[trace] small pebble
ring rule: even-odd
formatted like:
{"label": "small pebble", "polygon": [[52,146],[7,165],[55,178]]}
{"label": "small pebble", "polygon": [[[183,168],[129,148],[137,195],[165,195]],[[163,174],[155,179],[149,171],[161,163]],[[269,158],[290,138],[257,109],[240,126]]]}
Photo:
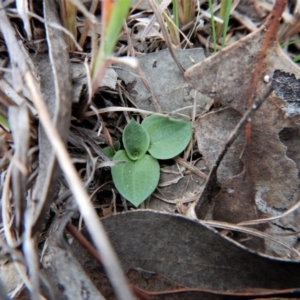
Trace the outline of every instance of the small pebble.
{"label": "small pebble", "polygon": [[270,76],[269,75],[265,75],[264,78],[264,82],[268,83],[270,80]]}

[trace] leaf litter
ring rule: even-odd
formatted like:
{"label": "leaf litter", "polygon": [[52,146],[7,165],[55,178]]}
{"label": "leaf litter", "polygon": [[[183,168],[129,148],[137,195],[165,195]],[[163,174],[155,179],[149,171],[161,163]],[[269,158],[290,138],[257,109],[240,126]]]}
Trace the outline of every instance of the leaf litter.
{"label": "leaf litter", "polygon": [[[170,0],[159,6],[151,1],[149,7],[142,1],[134,3],[115,50],[117,56],[136,56],[140,62],[137,69],[118,64],[109,69],[91,100],[91,83],[86,66],[94,37],[101,32],[101,18],[96,1],[83,1],[78,14],[81,49],[68,51],[56,7],[43,6],[22,7],[27,1],[16,1],[18,11],[6,6],[0,16],[0,28],[5,40],[2,65],[7,72],[1,79],[1,112],[12,122],[11,131],[1,130],[1,244],[0,285],[16,299],[70,298],[88,294],[94,299],[113,298],[127,299],[123,291],[129,290],[120,266],[132,283],[131,289],[140,299],[176,299],[181,297],[215,299],[237,296],[255,297],[278,294],[286,295],[299,293],[298,206],[299,135],[298,131],[299,69],[282,51],[276,38],[277,31],[281,42],[297,38],[298,6],[291,5],[282,13],[285,1],[277,1],[273,9],[267,1],[242,1],[234,7],[225,49],[210,57],[209,52],[213,47],[209,41],[210,23],[207,2],[197,7],[191,23],[182,25],[182,44],[173,52],[171,39],[165,26],[161,11],[170,14]],[[195,137],[181,157],[161,162],[161,178],[157,190],[143,205],[153,211],[129,211],[134,208],[118,195],[111,180],[109,160],[101,149],[121,140],[122,130],[133,116],[141,120],[145,115],[154,111],[193,121]],[[275,81],[274,90],[256,111],[252,101],[264,93],[267,81]],[[22,19],[26,32],[8,25],[7,12]],[[119,258],[119,265],[101,230],[102,226],[97,219],[112,214],[102,220],[109,238]],[[282,48],[293,59],[300,46],[295,42]],[[82,191],[80,181],[71,176],[75,170],[70,163],[70,157],[90,198]],[[39,98],[43,100],[53,121],[51,125],[39,103]],[[9,39],[15,34],[23,40],[22,50]],[[253,114],[245,126],[236,127],[247,113]],[[33,12],[44,16],[45,24],[31,17]],[[229,134],[235,138],[232,145],[224,148]],[[227,154],[214,166],[221,151]],[[91,243],[80,236],[81,227]],[[116,274],[109,268],[110,263],[116,266]],[[3,281],[8,274],[16,280]],[[284,21],[278,30],[280,15]],[[99,252],[104,268],[99,265]],[[31,34],[34,42],[26,40]],[[264,20],[271,10],[270,19]],[[70,220],[76,227],[71,230]],[[245,36],[245,31],[254,33]]]}
{"label": "leaf litter", "polygon": [[[232,174],[219,174],[221,187],[218,196],[212,200],[212,219],[235,223],[263,217],[267,214],[278,215],[299,201],[297,194],[299,183],[297,165],[286,154],[286,146],[280,141],[279,134],[284,128],[295,128],[298,124],[293,122],[289,116],[297,117],[297,111],[291,105],[297,106],[296,98],[288,97],[290,93],[295,93],[291,80],[287,83],[284,79],[285,73],[292,72],[298,78],[300,74],[299,69],[282,52],[276,40],[277,27],[273,25],[273,19],[278,18],[280,5],[276,5],[264,27],[229,47],[199,66],[195,66],[187,71],[186,75],[189,81],[201,91],[210,94],[213,98],[242,113],[253,104],[253,95],[259,95],[266,83],[263,79],[265,75],[274,76],[275,83],[283,81],[275,87],[274,94],[267,99],[245,127],[244,136],[245,142],[231,149],[242,159],[243,169],[237,172],[232,169]],[[262,230],[271,234],[282,233],[287,227],[283,218],[272,224],[269,224]],[[200,123],[195,132],[198,142],[200,152],[205,151],[201,146],[202,134],[204,128]],[[273,245],[265,244],[264,252],[274,256],[279,250]],[[297,231],[297,212],[289,224],[289,230]],[[199,75],[206,71],[206,65],[211,71],[215,65],[216,69],[200,81]],[[205,200],[200,198],[195,211],[201,215],[201,205],[205,205]],[[297,235],[287,241],[291,246],[295,247],[297,243]],[[226,164],[226,171],[230,168],[228,164],[236,166],[236,158],[232,159],[228,158],[230,162]],[[245,59],[240,60],[238,54]],[[220,139],[211,134],[214,139]],[[220,117],[215,113],[215,118]],[[214,119],[209,121],[214,124]],[[225,76],[227,80],[225,87]],[[225,114],[229,111],[223,110]],[[278,257],[283,254],[279,252]],[[261,45],[258,50],[257,45]],[[287,113],[282,113],[282,109]]]}

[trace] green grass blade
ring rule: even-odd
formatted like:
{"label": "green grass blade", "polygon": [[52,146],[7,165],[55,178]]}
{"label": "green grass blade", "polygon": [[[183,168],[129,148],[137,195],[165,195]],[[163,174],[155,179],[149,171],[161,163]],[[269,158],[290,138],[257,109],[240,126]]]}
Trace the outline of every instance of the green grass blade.
{"label": "green grass blade", "polygon": [[8,120],[2,115],[0,113],[0,124],[7,130],[9,130],[10,127],[9,126]]}
{"label": "green grass blade", "polygon": [[281,43],[281,47],[289,46],[300,42],[300,39],[295,39],[297,40],[292,40],[287,42],[283,42]]}
{"label": "green grass blade", "polygon": [[118,39],[118,37],[124,21],[127,15],[130,6],[131,0],[116,0],[105,32],[104,36],[102,37],[100,49],[97,55],[95,66],[93,69],[93,76],[97,72],[99,68],[102,64],[104,59],[112,55],[113,51]]}
{"label": "green grass blade", "polygon": [[214,52],[217,52],[217,45],[216,30],[214,18],[214,14],[213,9],[212,0],[209,0],[209,8],[211,16],[211,22],[212,30],[213,40],[214,48]]}
{"label": "green grass blade", "polygon": [[175,25],[174,21],[168,16],[166,12],[163,12],[163,16],[167,24],[167,27],[169,31],[171,39],[174,45],[180,45],[179,29],[178,29],[177,25]]}
{"label": "green grass blade", "polygon": [[178,14],[178,10],[177,1],[179,0],[172,0],[173,8],[173,20],[176,26],[179,28],[179,23]]}
{"label": "green grass blade", "polygon": [[227,34],[229,21],[231,9],[232,4],[232,0],[223,0],[222,2],[223,5],[223,1],[226,3],[225,12],[223,28],[222,46],[222,48],[225,47],[226,37]]}
{"label": "green grass blade", "polygon": [[296,62],[300,61],[300,54],[296,56],[293,60],[295,62]]}
{"label": "green grass blade", "polygon": [[110,56],[113,52],[116,43],[125,18],[126,18],[130,6],[131,0],[117,0],[114,5],[114,7],[110,18],[109,23],[106,29],[105,36],[103,41],[103,48],[104,56]]}

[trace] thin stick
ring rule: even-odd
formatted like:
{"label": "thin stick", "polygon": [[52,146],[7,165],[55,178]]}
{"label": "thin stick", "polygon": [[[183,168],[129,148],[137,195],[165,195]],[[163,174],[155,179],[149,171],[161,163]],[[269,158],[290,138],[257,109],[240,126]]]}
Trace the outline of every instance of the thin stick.
{"label": "thin stick", "polygon": [[207,220],[206,221],[200,220],[200,223],[210,226],[218,228],[220,228],[228,230],[232,230],[249,234],[263,239],[267,239],[280,245],[285,248],[289,250],[295,259],[299,260],[300,256],[300,255],[299,251],[278,239],[266,233],[262,233],[262,232],[256,229],[237,225],[219,221]]}
{"label": "thin stick", "polygon": [[258,219],[254,220],[251,220],[238,223],[237,225],[243,225],[241,226],[248,225],[252,225],[259,224],[272,221],[277,220],[286,216],[298,209],[300,206],[300,201],[298,201],[298,202],[286,211],[283,213],[279,215],[271,217]]}
{"label": "thin stick", "polygon": [[245,125],[251,118],[255,112],[260,106],[263,102],[270,94],[274,89],[275,88],[274,83],[275,82],[271,81],[262,92],[255,100],[255,101],[252,106],[245,113],[230,135],[226,143],[225,144],[223,149],[215,162],[213,169],[218,167],[223,159],[228,150],[235,140]]}

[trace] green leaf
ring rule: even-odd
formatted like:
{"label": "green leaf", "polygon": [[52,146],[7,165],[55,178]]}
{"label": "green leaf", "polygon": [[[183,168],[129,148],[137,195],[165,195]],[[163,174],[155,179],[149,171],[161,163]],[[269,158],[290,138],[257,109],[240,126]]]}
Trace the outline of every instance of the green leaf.
{"label": "green leaf", "polygon": [[116,154],[114,153],[120,149],[120,143],[119,141],[115,141],[113,145],[113,148],[112,148],[109,146],[102,149],[102,150],[107,157],[112,160],[114,155]]}
{"label": "green leaf", "polygon": [[119,141],[115,141],[113,145],[114,146],[114,150],[116,151],[120,150],[121,145]]}
{"label": "green leaf", "polygon": [[156,115],[152,115],[152,116],[145,118],[141,125],[147,130],[150,137],[150,146],[148,152],[154,157],[158,159],[167,159],[172,158],[181,153],[186,147],[191,139],[192,135],[192,126],[191,122],[184,121]]}
{"label": "green leaf", "polygon": [[179,24],[178,9],[177,0],[172,0],[173,12],[173,19],[175,24],[179,29]]}
{"label": "green leaf", "polygon": [[114,155],[115,155],[115,153],[113,149],[109,146],[102,149],[102,150],[107,157],[112,160]]}
{"label": "green leaf", "polygon": [[123,140],[124,147],[128,156],[131,160],[137,160],[142,158],[146,153],[149,147],[150,141],[149,135],[145,128],[138,123],[133,119],[126,125],[124,129],[122,138]]}
{"label": "green leaf", "polygon": [[130,202],[136,207],[139,205],[150,196],[157,186],[159,179],[160,174],[158,161],[154,158],[149,155],[144,155],[141,159],[133,161],[129,159],[124,150],[119,150],[115,155],[113,159],[114,161],[119,160],[125,160],[125,163],[121,163],[111,168],[113,180],[116,187],[122,196]]}

